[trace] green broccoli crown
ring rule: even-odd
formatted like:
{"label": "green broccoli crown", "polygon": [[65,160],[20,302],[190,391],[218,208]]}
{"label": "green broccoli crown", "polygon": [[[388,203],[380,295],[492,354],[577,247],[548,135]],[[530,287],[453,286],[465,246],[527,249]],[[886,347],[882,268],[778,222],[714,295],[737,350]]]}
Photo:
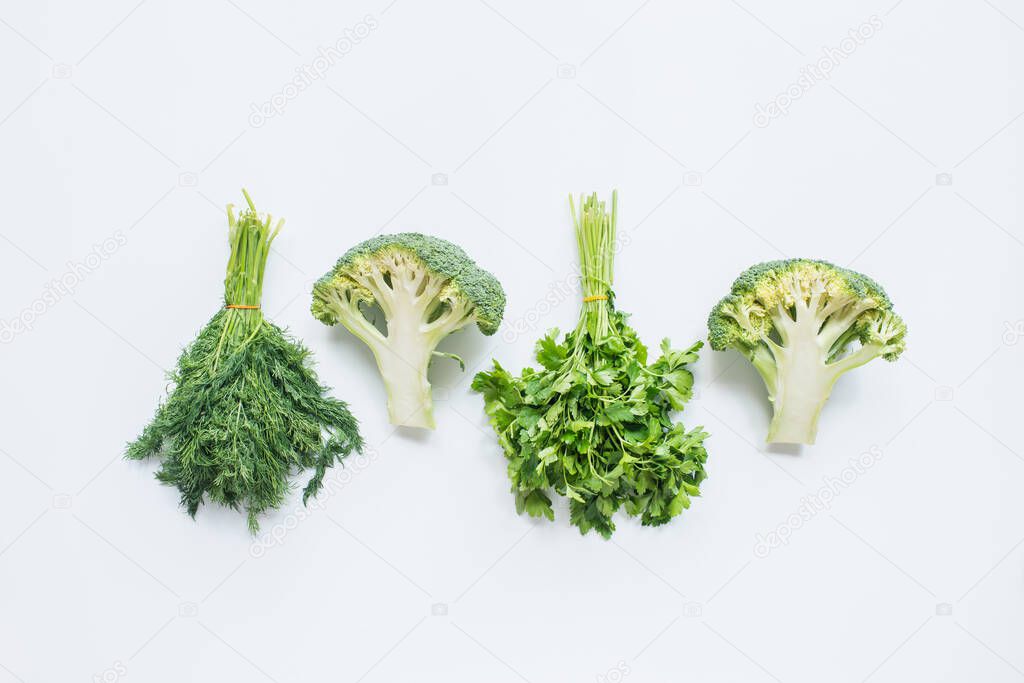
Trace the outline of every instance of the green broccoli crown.
{"label": "green broccoli crown", "polygon": [[763,340],[769,338],[775,327],[772,317],[786,316],[795,319],[797,306],[812,308],[823,324],[830,318],[850,330],[839,338],[839,345],[831,350],[833,356],[838,355],[851,340],[857,339],[862,343],[880,342],[888,348],[883,357],[892,361],[903,351],[906,328],[902,321],[892,310],[892,303],[882,287],[869,276],[821,260],[796,258],[764,262],[748,268],[733,283],[730,292],[713,309],[708,319],[709,341],[714,350],[723,350],[730,347],[749,353]]}
{"label": "green broccoli crown", "polygon": [[348,250],[338,261],[334,268],[317,281],[314,287],[313,315],[325,323],[336,324],[336,315],[322,301],[323,297],[317,295],[318,290],[343,285],[350,290],[348,296],[364,301],[373,301],[373,296],[369,291],[357,285],[345,275],[363,268],[368,261],[388,262],[388,277],[397,277],[399,273],[391,273],[395,263],[403,263],[410,258],[413,264],[421,265],[446,282],[440,296],[444,298],[463,297],[472,304],[476,323],[483,334],[492,335],[497,331],[503,316],[506,300],[503,288],[494,276],[481,268],[458,246],[444,239],[418,233],[407,232],[373,237]]}
{"label": "green broccoli crown", "polygon": [[808,300],[816,287],[823,287],[828,295],[844,294],[859,299],[874,297],[880,306],[891,310],[891,302],[880,285],[869,277],[822,260],[795,258],[760,263],[745,270],[733,283],[730,293],[764,298],[770,304],[781,303],[785,306],[792,306],[795,298],[802,295]]}
{"label": "green broccoli crown", "polygon": [[729,294],[718,302],[712,310],[708,318],[709,342],[712,349],[720,351],[733,347],[741,351],[748,352],[770,333],[771,323],[763,308],[752,302],[745,302],[744,297],[734,294]]}

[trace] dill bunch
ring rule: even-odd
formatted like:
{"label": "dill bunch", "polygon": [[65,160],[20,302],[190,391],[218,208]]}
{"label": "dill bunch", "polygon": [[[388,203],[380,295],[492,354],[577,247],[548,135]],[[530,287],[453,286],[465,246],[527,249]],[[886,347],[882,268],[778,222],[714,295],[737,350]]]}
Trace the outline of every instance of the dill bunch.
{"label": "dill bunch", "polygon": [[303,492],[303,503],[320,490],[327,468],[363,446],[357,422],[343,402],[328,396],[309,365],[311,352],[263,316],[260,306],[265,268],[270,248],[284,221],[273,224],[270,216],[260,216],[247,192],[243,191],[248,206],[236,217],[233,206],[228,205],[230,255],[225,282],[224,308],[218,311],[181,355],[170,378],[175,386],[140,436],[127,446],[126,458],[136,460],[156,455],[163,459],[155,478],[179,489],[181,504],[193,518],[206,499],[236,509],[245,508],[250,532],[257,533],[259,515],[282,504],[291,490],[290,478],[309,468],[314,471]]}

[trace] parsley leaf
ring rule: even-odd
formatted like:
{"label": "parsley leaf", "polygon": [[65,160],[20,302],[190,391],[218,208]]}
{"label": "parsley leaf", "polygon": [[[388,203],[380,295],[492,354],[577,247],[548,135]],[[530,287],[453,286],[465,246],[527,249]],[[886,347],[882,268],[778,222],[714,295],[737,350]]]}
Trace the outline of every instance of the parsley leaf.
{"label": "parsley leaf", "polygon": [[506,457],[518,513],[554,519],[550,491],[569,498],[570,520],[583,534],[593,530],[608,539],[615,530],[613,516],[620,508],[649,526],[663,525],[689,507],[706,475],[705,432],[699,427],[689,431],[672,419],[672,411],[681,410],[692,395],[693,377],[686,365],[697,361],[701,341],[684,350],[673,349],[667,339],[661,343],[661,356],[648,366],[648,350],[627,322],[627,315],[617,310],[612,286],[615,236],[616,196],[613,192],[611,212],[593,195],[581,200],[578,213],[573,213],[581,260],[583,304],[578,326],[559,341],[557,329],[549,332],[535,345],[535,356],[542,369],[525,368],[518,378],[495,362],[493,370],[477,373],[471,386],[483,395],[485,409]]}

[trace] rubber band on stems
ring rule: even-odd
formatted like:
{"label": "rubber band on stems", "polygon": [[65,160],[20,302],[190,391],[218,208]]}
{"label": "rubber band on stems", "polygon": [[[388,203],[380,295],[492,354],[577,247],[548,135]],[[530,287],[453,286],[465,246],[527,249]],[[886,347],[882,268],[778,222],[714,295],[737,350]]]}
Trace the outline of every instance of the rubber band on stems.
{"label": "rubber band on stems", "polygon": [[584,303],[596,301],[608,300],[608,296],[604,295],[595,295],[593,296],[588,296],[583,298],[582,300]]}
{"label": "rubber band on stems", "polygon": [[257,310],[261,307],[258,305],[244,305],[228,304],[223,308],[228,309],[251,310]]}

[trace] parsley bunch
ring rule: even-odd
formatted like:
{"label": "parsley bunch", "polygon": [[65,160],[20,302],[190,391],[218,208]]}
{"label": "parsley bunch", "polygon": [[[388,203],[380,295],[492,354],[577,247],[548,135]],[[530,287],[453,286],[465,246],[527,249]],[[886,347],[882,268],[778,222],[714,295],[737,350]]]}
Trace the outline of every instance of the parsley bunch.
{"label": "parsley bunch", "polygon": [[493,370],[476,374],[472,387],[484,395],[485,407],[505,454],[518,512],[553,520],[550,491],[570,498],[570,520],[583,534],[593,529],[608,539],[614,531],[613,515],[621,506],[629,516],[640,516],[643,525],[662,525],[687,508],[706,476],[705,432],[699,427],[690,431],[670,417],[673,410],[681,410],[692,394],[693,377],[685,366],[696,361],[702,341],[683,351],[671,349],[668,338],[661,343],[662,355],[648,366],[648,350],[627,322],[627,315],[615,309],[612,289],[618,196],[613,191],[610,214],[595,194],[580,199],[578,211],[570,199],[581,263],[582,312],[577,327],[560,341],[554,329],[536,343],[536,358],[542,369],[526,368],[518,378],[495,362]]}
{"label": "parsley bunch", "polygon": [[258,215],[249,195],[243,191],[249,207],[236,218],[232,207],[228,206],[230,255],[225,282],[225,304],[179,357],[176,370],[170,375],[175,387],[137,440],[128,445],[126,457],[133,460],[159,454],[163,461],[156,479],[179,488],[181,503],[193,517],[205,498],[236,509],[244,506],[251,533],[257,532],[259,514],[280,506],[291,491],[290,476],[312,467],[314,473],[304,489],[303,502],[320,490],[326,469],[363,445],[356,421],[344,403],[328,396],[309,365],[310,351],[264,317],[260,308],[266,262],[272,242],[284,221],[272,226],[271,217]]}

